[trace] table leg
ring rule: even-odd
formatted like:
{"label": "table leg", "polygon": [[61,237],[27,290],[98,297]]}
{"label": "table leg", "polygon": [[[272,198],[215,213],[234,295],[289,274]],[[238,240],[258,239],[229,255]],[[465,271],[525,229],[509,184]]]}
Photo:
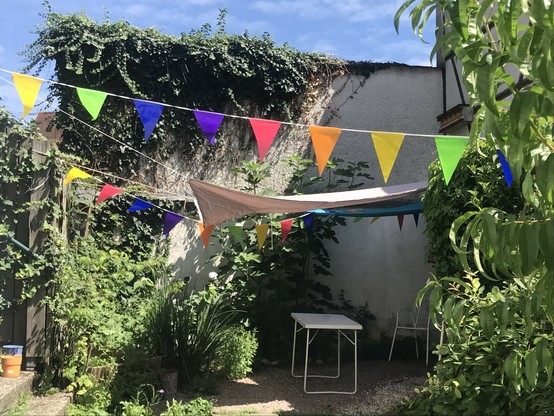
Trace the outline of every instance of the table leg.
{"label": "table leg", "polygon": [[304,390],[306,393],[310,393],[307,390],[307,376],[308,360],[309,354],[310,334],[310,330],[311,329],[307,328],[306,345],[305,361],[304,376]]}
{"label": "table leg", "polygon": [[291,374],[294,377],[296,377],[294,373],[295,357],[296,336],[297,334],[297,321],[295,320],[294,328],[293,341],[292,359]]}

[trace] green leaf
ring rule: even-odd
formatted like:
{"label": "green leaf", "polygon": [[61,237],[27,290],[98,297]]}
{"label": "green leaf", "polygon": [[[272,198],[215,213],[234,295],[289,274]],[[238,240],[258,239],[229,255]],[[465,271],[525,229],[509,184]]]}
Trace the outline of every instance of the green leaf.
{"label": "green leaf", "polygon": [[550,270],[554,270],[554,220],[544,222],[539,225],[540,229],[539,233],[540,243],[540,248],[547,266]]}
{"label": "green leaf", "polygon": [[505,359],[503,369],[507,377],[512,381],[517,381],[518,367],[518,358],[516,353],[514,352],[513,352],[508,355],[509,356]]}
{"label": "green leaf", "polygon": [[526,354],[525,361],[525,372],[526,378],[533,389],[536,386],[538,378],[538,363],[537,359],[536,350],[533,349]]}
{"label": "green leaf", "polygon": [[397,33],[399,33],[399,24],[401,16],[416,0],[407,0],[406,2],[402,4],[395,14],[394,19],[394,26]]}
{"label": "green leaf", "polygon": [[479,321],[482,328],[485,336],[490,339],[493,335],[494,331],[494,320],[492,312],[487,308],[483,308],[480,312]]}
{"label": "green leaf", "polygon": [[521,91],[515,94],[511,105],[509,115],[512,128],[516,135],[521,135],[529,123],[531,114],[537,103],[536,96],[534,92],[528,90],[526,91]]}
{"label": "green leaf", "polygon": [[546,204],[552,205],[554,198],[554,153],[551,153],[545,161],[539,163],[536,170],[535,180],[538,188],[541,193],[542,199],[548,203]]}
{"label": "green leaf", "polygon": [[519,247],[522,263],[524,273],[528,273],[537,268],[537,261],[539,249],[539,228],[537,223],[528,223],[522,225],[520,232]]}

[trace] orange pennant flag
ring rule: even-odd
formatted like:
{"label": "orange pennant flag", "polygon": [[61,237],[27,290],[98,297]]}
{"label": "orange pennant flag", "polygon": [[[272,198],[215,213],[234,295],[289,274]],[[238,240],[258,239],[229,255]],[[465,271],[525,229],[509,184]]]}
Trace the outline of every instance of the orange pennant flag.
{"label": "orange pennant flag", "polygon": [[109,198],[122,193],[123,191],[120,189],[109,184],[105,184],[103,188],[101,190],[96,201],[96,204],[98,204]]}
{"label": "orange pennant flag", "polygon": [[318,166],[319,174],[321,176],[328,160],[333,150],[342,131],[343,130],[339,128],[315,126],[309,126],[309,128]]}
{"label": "orange pennant flag", "polygon": [[63,182],[63,185],[66,185],[76,178],[81,178],[85,179],[90,177],[91,175],[85,172],[78,168],[74,167],[69,170]]}
{"label": "orange pennant flag", "polygon": [[214,225],[212,225],[205,227],[203,223],[199,222],[198,223],[199,229],[202,240],[205,248],[207,248],[211,234],[214,228]]}
{"label": "orange pennant flag", "polygon": [[256,224],[256,230],[259,250],[261,250],[267,237],[267,233],[269,228],[269,224]]}
{"label": "orange pennant flag", "polygon": [[384,179],[385,184],[386,183],[396,159],[400,148],[404,139],[405,135],[398,133],[383,133],[371,132],[375,149],[379,162]]}
{"label": "orange pennant flag", "polygon": [[15,86],[19,96],[24,106],[22,118],[26,117],[34,107],[40,88],[42,84],[42,80],[31,76],[16,73],[12,73],[12,77],[14,81]]}

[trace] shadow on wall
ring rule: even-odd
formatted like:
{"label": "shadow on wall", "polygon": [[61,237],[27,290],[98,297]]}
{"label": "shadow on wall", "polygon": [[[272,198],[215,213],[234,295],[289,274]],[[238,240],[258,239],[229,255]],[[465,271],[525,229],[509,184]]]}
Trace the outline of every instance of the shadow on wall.
{"label": "shadow on wall", "polygon": [[186,281],[188,280],[187,291],[195,291],[202,290],[208,281],[208,274],[215,269],[209,261],[210,257],[214,254],[214,247],[210,245],[205,249],[198,232],[197,224],[189,221],[185,223],[177,225],[170,235],[172,239],[169,258],[169,262],[174,264],[175,277],[179,280]]}

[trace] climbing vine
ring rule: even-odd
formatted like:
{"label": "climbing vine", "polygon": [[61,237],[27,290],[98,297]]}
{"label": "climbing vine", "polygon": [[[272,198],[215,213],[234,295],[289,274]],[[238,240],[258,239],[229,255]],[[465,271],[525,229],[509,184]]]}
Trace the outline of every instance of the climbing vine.
{"label": "climbing vine", "polygon": [[[208,24],[179,37],[163,34],[153,28],[140,29],[121,21],[96,23],[84,14],[59,15],[48,10],[37,38],[26,51],[29,62],[28,69],[38,71],[51,61],[55,62],[55,76],[58,82],[195,109],[294,121],[300,115],[305,95],[315,84],[329,82],[331,74],[344,70],[343,62],[324,55],[301,53],[287,45],[277,46],[269,35],[253,36],[246,32],[240,35],[224,33],[226,11],[222,10],[215,32]],[[123,140],[131,146],[164,158],[176,151],[189,158],[207,145],[192,113],[171,108],[165,109],[149,142],[144,144],[142,125],[130,101],[109,97],[94,125],[98,129]],[[98,166],[129,174],[136,172],[138,157],[123,146],[110,142],[99,133],[77,122],[71,117],[62,113],[57,121],[64,130],[63,149],[82,156]],[[57,98],[61,109],[84,121],[91,119],[79,103],[75,90],[59,85],[52,85],[51,96]]]}

